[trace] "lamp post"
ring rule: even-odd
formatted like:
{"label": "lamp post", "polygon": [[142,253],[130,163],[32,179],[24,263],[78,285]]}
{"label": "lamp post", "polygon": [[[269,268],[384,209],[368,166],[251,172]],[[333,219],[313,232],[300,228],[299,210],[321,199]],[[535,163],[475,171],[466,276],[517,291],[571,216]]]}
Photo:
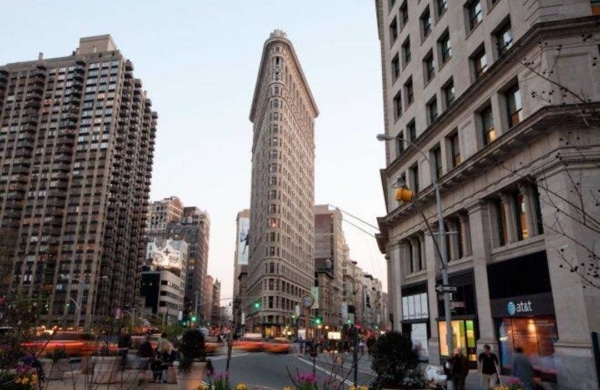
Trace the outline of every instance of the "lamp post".
{"label": "lamp post", "polygon": [[[437,173],[434,166],[431,162],[426,153],[420,148],[411,142],[400,137],[391,136],[386,134],[378,134],[376,138],[380,141],[400,141],[405,143],[413,148],[422,155],[429,165],[431,174],[432,184],[435,193],[437,209],[439,245],[434,237],[434,243],[437,252],[440,258],[441,266],[442,285],[441,288],[443,293],[446,328],[446,340],[449,358],[453,352],[453,340],[452,323],[450,299],[447,252],[446,241],[446,232],[443,219],[441,195],[437,178]],[[430,234],[434,234],[416,199],[413,200],[426,224]]]}
{"label": "lamp post", "polygon": [[[76,301],[69,297],[69,298],[75,305],[77,310],[75,317],[74,326],[79,329],[79,326],[83,301],[83,297],[86,284],[89,284],[89,280],[85,279],[84,280],[72,277],[71,276],[71,281],[75,281],[78,282],[78,288],[77,299]],[[86,307],[86,311],[84,321],[84,329],[87,329],[89,327],[88,312],[89,311]],[[101,276],[97,281],[103,280],[109,278],[106,276]]]}

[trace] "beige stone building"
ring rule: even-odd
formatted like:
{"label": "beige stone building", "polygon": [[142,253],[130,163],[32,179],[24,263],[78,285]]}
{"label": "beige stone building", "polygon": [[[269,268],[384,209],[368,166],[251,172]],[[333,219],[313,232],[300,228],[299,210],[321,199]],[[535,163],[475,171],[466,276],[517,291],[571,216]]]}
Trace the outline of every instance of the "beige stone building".
{"label": "beige stone building", "polygon": [[[457,289],[450,295],[454,345],[461,347],[474,366],[477,355],[487,343],[500,355],[502,371],[509,374],[515,346],[521,346],[543,380],[557,382],[560,389],[598,389],[598,383],[593,354],[591,332],[600,330],[600,290],[594,272],[598,264],[597,195],[600,188],[600,140],[598,114],[600,95],[599,59],[600,19],[596,1],[574,0],[568,2],[489,0],[447,1],[375,0],[382,57],[385,135],[394,139],[386,143],[386,168],[381,171],[387,214],[380,218],[379,246],[388,258],[388,279],[393,328],[410,334],[414,341],[422,346],[421,356],[436,364],[447,353],[444,305],[435,285],[441,284],[440,261],[434,246],[438,229],[435,184],[439,185],[447,246],[441,248],[448,261],[449,283]],[[396,189],[403,184],[415,193],[413,202],[396,201]]]}
{"label": "beige stone building", "polygon": [[289,314],[314,285],[314,121],[318,114],[318,110],[292,44],[283,31],[275,30],[264,44],[250,115],[253,128],[249,255],[248,264],[248,292],[246,304],[246,329],[262,333],[267,336],[278,336],[288,321]]}
{"label": "beige stone building", "polygon": [[347,256],[347,247],[342,227],[342,214],[340,210],[333,208],[328,205],[315,205],[315,264],[316,286],[318,290],[318,303],[314,314],[319,316],[322,320],[322,326],[330,330],[339,329],[343,326],[342,309],[343,277],[343,266]]}

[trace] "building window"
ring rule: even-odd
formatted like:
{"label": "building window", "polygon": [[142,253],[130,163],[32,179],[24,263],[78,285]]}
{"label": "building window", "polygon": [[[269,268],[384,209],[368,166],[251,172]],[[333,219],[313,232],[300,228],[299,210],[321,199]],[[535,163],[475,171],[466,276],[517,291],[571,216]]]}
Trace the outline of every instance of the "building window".
{"label": "building window", "polygon": [[469,31],[471,31],[481,23],[482,19],[482,12],[480,0],[475,0],[467,5],[468,10],[469,24]]}
{"label": "building window", "polygon": [[497,137],[496,131],[494,126],[492,109],[491,106],[487,106],[487,107],[480,111],[479,114],[480,119],[484,145],[487,145],[494,141]]}
{"label": "building window", "polygon": [[453,168],[459,165],[461,162],[460,148],[458,131],[452,133],[448,138],[450,150],[451,162]]}
{"label": "building window", "polygon": [[494,202],[494,207],[496,215],[497,229],[498,246],[502,246],[508,244],[508,228],[506,216],[507,204],[502,201],[502,199],[496,199]]}
{"label": "building window", "polygon": [[414,119],[412,121],[407,124],[408,141],[410,142],[414,142],[415,141],[417,137],[416,132],[416,125]]}
{"label": "building window", "polygon": [[405,0],[403,4],[401,5],[400,10],[400,16],[402,23],[402,28],[404,28],[407,24],[409,20],[408,5],[408,0]]}
{"label": "building window", "polygon": [[453,82],[453,79],[449,79],[451,80],[444,86],[443,90],[445,103],[446,107],[450,106],[454,101],[455,99],[455,90]]}
{"label": "building window", "polygon": [[393,81],[396,81],[398,78],[400,74],[400,63],[398,54],[396,54],[396,55],[392,60],[391,64],[392,76]]}
{"label": "building window", "polygon": [[434,163],[434,168],[435,178],[436,180],[440,178],[441,177],[443,173],[443,169],[442,158],[441,149],[439,145],[436,145],[430,152],[433,165]]}
{"label": "building window", "polygon": [[520,91],[518,84],[516,86],[507,91],[505,95],[509,128],[512,127],[521,122],[522,118],[522,108]]}
{"label": "building window", "polygon": [[513,193],[513,200],[515,207],[515,211],[517,234],[517,239],[520,241],[529,238],[530,234],[528,230],[527,208],[528,208],[525,202],[525,196],[521,191]]}
{"label": "building window", "polygon": [[487,59],[485,50],[483,47],[475,53],[471,58],[473,66],[474,74],[476,79],[480,78],[486,72],[487,68]]}
{"label": "building window", "polygon": [[446,63],[451,57],[452,53],[451,52],[451,45],[449,33],[447,30],[441,37],[438,41],[438,44],[440,52],[441,63],[442,65]]}
{"label": "building window", "polygon": [[394,15],[394,18],[389,27],[390,37],[390,45],[393,45],[395,42],[398,36],[398,30],[399,32],[397,19]]}
{"label": "building window", "polygon": [[498,52],[498,56],[503,55],[512,46],[513,42],[513,35],[510,22],[507,22],[495,35],[495,39]]}
{"label": "building window", "polygon": [[405,68],[410,62],[411,60],[411,57],[410,38],[407,38],[403,44],[402,46],[403,64]]}
{"label": "building window", "polygon": [[438,115],[437,100],[435,96],[427,105],[427,110],[429,122],[430,125],[432,123],[437,119]]}
{"label": "building window", "polygon": [[447,0],[437,0],[437,4],[438,18],[440,18],[446,11],[448,7],[447,4]]}
{"label": "building window", "polygon": [[435,74],[435,65],[433,55],[434,54],[430,51],[423,61],[424,65],[425,77],[425,85],[429,82],[434,78]]}
{"label": "building window", "polygon": [[410,181],[409,188],[411,188],[415,194],[419,192],[420,191],[419,178],[419,172],[418,165],[415,164],[415,165],[410,168],[409,169],[409,179]]}
{"label": "building window", "polygon": [[412,78],[408,78],[410,79],[405,83],[404,87],[406,99],[406,105],[408,106],[413,103],[414,99],[414,94]]}
{"label": "building window", "polygon": [[421,20],[422,36],[423,40],[431,33],[432,29],[432,22],[429,7],[427,7],[425,11],[422,15],[420,19]]}
{"label": "building window", "polygon": [[395,141],[396,146],[396,150],[397,156],[401,155],[405,147],[404,136],[404,135],[402,131],[398,133],[398,134]]}
{"label": "building window", "polygon": [[393,100],[394,110],[394,121],[396,121],[401,117],[402,113],[402,105],[401,92],[399,91],[395,96]]}

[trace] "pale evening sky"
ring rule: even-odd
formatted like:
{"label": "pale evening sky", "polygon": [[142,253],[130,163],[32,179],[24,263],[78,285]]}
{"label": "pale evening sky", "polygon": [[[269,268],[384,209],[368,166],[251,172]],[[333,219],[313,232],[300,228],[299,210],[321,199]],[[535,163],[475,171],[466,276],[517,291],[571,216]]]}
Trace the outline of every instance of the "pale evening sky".
{"label": "pale evening sky", "polygon": [[[108,0],[95,2],[79,0],[3,0],[0,28],[0,64],[37,59],[39,51],[47,58],[67,56],[76,48],[81,37],[110,34],[120,51],[135,64],[135,77],[140,78],[159,115],[151,190],[152,202],[175,194],[187,206],[196,206],[208,212],[211,218],[209,273],[221,281],[223,304],[227,304],[232,293],[234,252],[236,241],[235,219],[238,211],[249,207],[250,195],[252,124],[248,118],[264,42],[275,28],[283,30],[293,44],[320,112],[316,121],[315,202],[332,204],[374,225],[377,217],[385,214],[379,171],[385,165],[384,146],[374,138],[383,131],[381,68],[374,2],[370,0],[212,0],[134,1]],[[352,258],[367,272],[380,279],[386,289],[385,263],[373,237],[344,222],[344,230]],[[345,219],[372,233],[376,231],[345,215]]]}

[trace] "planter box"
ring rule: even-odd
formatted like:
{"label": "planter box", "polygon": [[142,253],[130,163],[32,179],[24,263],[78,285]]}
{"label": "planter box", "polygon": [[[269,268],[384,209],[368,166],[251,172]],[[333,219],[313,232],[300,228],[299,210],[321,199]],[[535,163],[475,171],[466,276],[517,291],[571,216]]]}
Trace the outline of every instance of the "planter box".
{"label": "planter box", "polygon": [[51,359],[43,358],[39,360],[42,364],[42,368],[44,373],[47,380],[62,380],[66,372],[70,371],[70,365],[68,359],[61,359],[54,361]]}
{"label": "planter box", "polygon": [[92,356],[91,360],[91,364],[93,368],[93,377],[92,382],[96,384],[109,384],[116,383],[121,370],[121,366],[122,358],[119,356]]}

